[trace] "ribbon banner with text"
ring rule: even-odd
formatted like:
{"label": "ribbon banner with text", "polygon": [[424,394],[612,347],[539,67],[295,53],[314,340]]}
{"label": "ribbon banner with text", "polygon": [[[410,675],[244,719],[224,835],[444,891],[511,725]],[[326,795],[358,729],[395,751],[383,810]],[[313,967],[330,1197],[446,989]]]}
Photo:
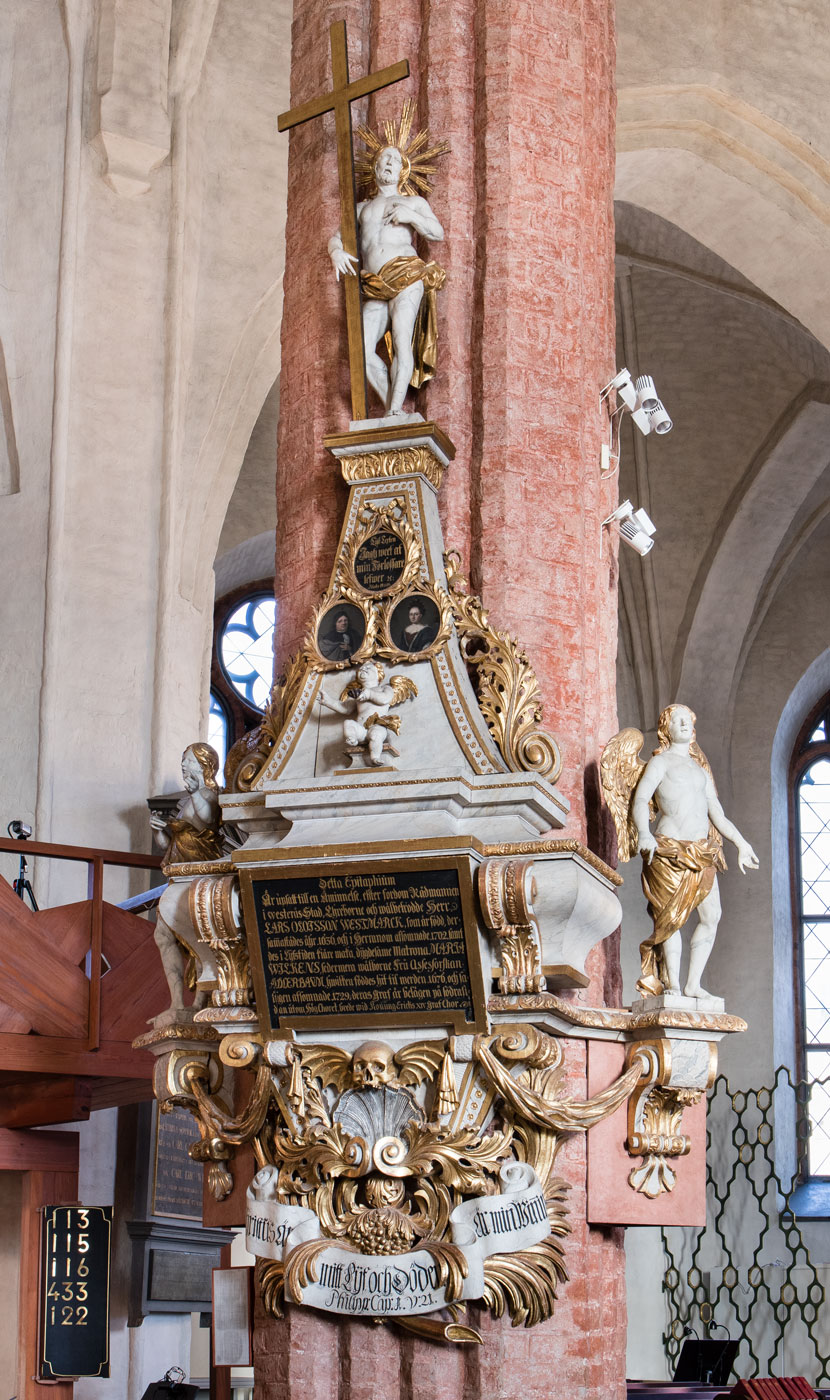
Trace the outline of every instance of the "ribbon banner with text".
{"label": "ribbon banner with text", "polygon": [[[397,1255],[365,1255],[333,1243],[314,1260],[317,1280],[302,1287],[302,1304],[328,1311],[362,1316],[411,1315],[439,1310],[446,1306],[445,1288],[439,1284],[439,1267],[425,1248]],[[473,1197],[456,1208],[450,1216],[454,1243],[468,1264],[461,1298],[472,1301],[484,1294],[484,1260],[491,1255],[516,1253],[548,1238],[550,1228],[544,1195],[535,1169],[524,1163],[512,1162],[501,1167],[500,1178],[505,1190],[500,1195]],[[322,1239],[318,1219],[310,1209],[282,1204],[274,1198],[278,1169],[267,1166],[257,1173],[247,1194],[246,1243],[249,1252],[268,1259],[287,1261],[293,1249],[308,1241]]]}

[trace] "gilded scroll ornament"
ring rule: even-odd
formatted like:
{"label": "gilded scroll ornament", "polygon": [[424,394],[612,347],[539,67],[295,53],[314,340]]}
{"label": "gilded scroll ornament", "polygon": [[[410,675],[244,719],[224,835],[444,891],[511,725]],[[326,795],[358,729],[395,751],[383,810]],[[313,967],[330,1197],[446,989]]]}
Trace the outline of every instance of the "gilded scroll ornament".
{"label": "gilded scroll ornament", "polygon": [[628,1125],[626,1149],[632,1157],[642,1157],[642,1162],[633,1168],[628,1177],[632,1189],[652,1199],[673,1189],[677,1176],[669,1160],[688,1154],[692,1143],[689,1136],[681,1132],[681,1120],[685,1108],[698,1102],[702,1093],[712,1085],[717,1071],[717,1045],[713,1042],[695,1042],[692,1055],[687,1045],[681,1071],[672,1068],[672,1041],[658,1040],[639,1044],[637,1057],[642,1069],[642,1075],[628,1101]]}
{"label": "gilded scroll ornament", "polygon": [[[184,1055],[166,1086],[198,1116],[205,1154],[251,1140],[260,1168],[248,1193],[248,1247],[261,1256],[259,1284],[266,1309],[279,1316],[283,1299],[356,1315],[405,1320],[452,1306],[459,1340],[475,1340],[457,1311],[466,1299],[479,1298],[497,1314],[509,1313],[515,1325],[531,1326],[552,1314],[558,1289],[565,1277],[566,1183],[554,1173],[558,1148],[570,1132],[583,1131],[613,1111],[645,1069],[639,1059],[604,1093],[581,1103],[565,1095],[562,1050],[557,1040],[528,1025],[474,1039],[473,1059],[495,1090],[491,1111],[465,1126],[452,1127],[475,1083],[459,1072],[446,1040],[418,1042],[394,1049],[383,1041],[367,1040],[352,1053],[334,1045],[289,1044],[281,1051],[283,1068],[262,1061],[257,1041],[229,1046],[230,1062],[258,1064],[253,1091],[245,1112],[234,1119],[217,1099],[216,1077],[204,1053]],[[420,1332],[448,1339],[442,1323]]]}
{"label": "gilded scroll ornament", "polygon": [[217,986],[212,995],[212,1002],[215,1007],[247,1006],[251,1004],[251,979],[247,944],[239,920],[239,904],[238,881],[235,875],[208,876],[193,880],[189,889],[189,903],[191,922],[200,939],[212,949],[215,955]]}
{"label": "gilded scroll ornament", "polygon": [[480,708],[492,735],[509,769],[515,772],[528,771],[555,782],[561,771],[561,756],[554,738],[540,727],[543,708],[538,680],[523,647],[507,633],[493,629],[480,599],[466,592],[466,579],[460,574],[460,557],[452,550],[444,559],[456,628],[463,656],[471,675]]}
{"label": "gilded scroll ornament", "polygon": [[676,1175],[668,1159],[688,1154],[691,1146],[691,1139],[679,1131],[684,1108],[699,1101],[702,1090],[654,1086],[640,1094],[635,1094],[629,1102],[629,1130],[626,1146],[629,1154],[643,1156],[643,1162],[629,1173],[628,1180],[633,1189],[653,1199],[663,1192],[672,1190],[676,1181]]}
{"label": "gilded scroll ornament", "polygon": [[308,662],[304,652],[299,652],[287,662],[285,675],[274,684],[268,706],[260,724],[241,737],[230,749],[225,764],[225,783],[227,792],[247,792],[253,788],[284,728],[290,717],[308,671]]}

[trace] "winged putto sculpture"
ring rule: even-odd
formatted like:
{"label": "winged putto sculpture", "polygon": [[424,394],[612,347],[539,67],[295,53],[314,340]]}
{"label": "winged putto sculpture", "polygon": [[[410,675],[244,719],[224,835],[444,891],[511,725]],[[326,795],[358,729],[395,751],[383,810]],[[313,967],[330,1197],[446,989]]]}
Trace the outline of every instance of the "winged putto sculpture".
{"label": "winged putto sculpture", "polygon": [[736,844],[740,871],[759,867],[753,849],[726,816],[719,801],[710,765],[695,739],[695,715],[686,705],[672,704],[660,713],[657,747],[648,761],[639,758],[645,736],[636,728],[623,729],[606,744],[601,761],[601,777],[604,796],[617,828],[619,859],[626,862],[639,850],[643,860],[642,884],[653,923],[653,934],[640,945],[642,973],[636,986],[644,996],[680,992],[681,931],[693,912],[698,910],[698,921],[690,942],[688,971],[682,993],[687,997],[712,1000],[700,980],[712,949],[722,911],[716,874],[727,869],[723,853],[723,837]]}
{"label": "winged putto sculpture", "polygon": [[399,734],[401,725],[401,717],[389,715],[390,709],[417,696],[417,688],[411,680],[403,676],[392,676],[388,683],[384,683],[384,670],[377,661],[368,660],[358,668],[355,678],[347,684],[338,700],[328,699],[321,694],[318,701],[321,707],[346,716],[343,726],[346,752],[350,759],[358,754],[364,754],[370,766],[383,766],[385,751],[398,758],[400,752],[391,744],[390,733]]}

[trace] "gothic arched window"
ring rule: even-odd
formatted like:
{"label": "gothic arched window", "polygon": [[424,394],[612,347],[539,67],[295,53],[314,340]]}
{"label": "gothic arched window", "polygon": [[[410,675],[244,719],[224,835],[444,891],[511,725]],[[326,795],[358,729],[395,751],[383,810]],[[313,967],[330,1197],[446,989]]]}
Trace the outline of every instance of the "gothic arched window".
{"label": "gothic arched window", "polygon": [[258,724],[269,699],[272,685],[275,609],[273,586],[264,582],[239,588],[218,602],[214,614],[214,641],[211,677],[211,701],[209,723],[219,745],[223,732],[227,751],[245,732]]}
{"label": "gothic arched window", "polygon": [[826,696],[810,715],[799,736],[792,756],[791,777],[793,852],[793,902],[795,925],[796,1002],[800,1013],[799,1073],[811,1086],[809,1101],[810,1134],[807,1144],[807,1161],[802,1164],[802,1171],[811,1178],[830,1178],[830,696]]}

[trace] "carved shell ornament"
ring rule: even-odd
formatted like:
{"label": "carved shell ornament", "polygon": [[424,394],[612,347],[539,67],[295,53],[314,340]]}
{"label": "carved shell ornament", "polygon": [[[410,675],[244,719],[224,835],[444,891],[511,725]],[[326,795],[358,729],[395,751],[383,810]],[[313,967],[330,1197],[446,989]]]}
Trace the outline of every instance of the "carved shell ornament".
{"label": "carved shell ornament", "polygon": [[424,1114],[408,1090],[384,1085],[375,1089],[348,1089],[340,1097],[334,1107],[332,1116],[351,1136],[364,1138],[370,1150],[382,1138],[399,1138],[407,1126],[414,1122],[424,1123]]}

